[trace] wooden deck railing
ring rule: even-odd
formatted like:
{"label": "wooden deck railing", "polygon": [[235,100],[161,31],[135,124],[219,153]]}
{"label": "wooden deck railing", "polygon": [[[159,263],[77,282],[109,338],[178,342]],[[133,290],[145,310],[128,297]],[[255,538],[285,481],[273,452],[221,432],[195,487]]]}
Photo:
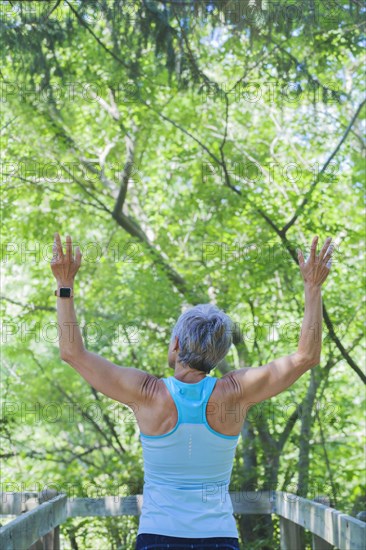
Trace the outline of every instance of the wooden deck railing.
{"label": "wooden deck railing", "polygon": [[[1,493],[0,516],[15,515],[19,516],[0,528],[0,550],[60,550],[59,527],[68,517],[141,515],[142,495],[134,495],[126,497],[82,498],[69,498],[64,494],[58,494],[54,491],[38,493]],[[308,500],[293,494],[279,491],[255,492],[231,492],[230,496],[235,514],[276,514],[280,519],[280,528],[281,550],[303,550],[300,546],[301,529],[308,529],[312,534],[312,550],[328,550],[334,548],[341,550],[366,550],[366,522],[345,514],[321,503]],[[358,516],[363,519],[366,513],[362,512]]]}

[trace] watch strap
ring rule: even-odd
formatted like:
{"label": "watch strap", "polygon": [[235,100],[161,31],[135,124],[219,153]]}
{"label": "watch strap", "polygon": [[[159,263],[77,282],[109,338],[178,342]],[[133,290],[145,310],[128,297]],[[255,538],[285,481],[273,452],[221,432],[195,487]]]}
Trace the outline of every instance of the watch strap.
{"label": "watch strap", "polygon": [[72,297],[74,296],[73,292],[73,288],[69,287],[59,287],[58,289],[54,291],[54,295],[61,298],[65,298]]}

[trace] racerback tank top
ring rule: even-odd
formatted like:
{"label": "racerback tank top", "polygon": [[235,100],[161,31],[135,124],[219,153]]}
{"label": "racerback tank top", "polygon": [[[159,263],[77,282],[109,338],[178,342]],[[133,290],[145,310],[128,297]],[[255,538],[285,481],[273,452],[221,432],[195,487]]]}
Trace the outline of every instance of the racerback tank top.
{"label": "racerback tank top", "polygon": [[153,436],[140,433],[144,463],[144,478],[143,499],[138,534],[147,533],[190,538],[219,537],[239,537],[229,493],[229,487],[234,458],[239,435],[231,436],[218,433],[209,426],[206,417],[206,406],[217,381],[215,377],[207,376],[197,383],[190,384],[182,382],[172,376],[162,379],[169,391],[177,408],[178,420],[174,428],[166,434]]}

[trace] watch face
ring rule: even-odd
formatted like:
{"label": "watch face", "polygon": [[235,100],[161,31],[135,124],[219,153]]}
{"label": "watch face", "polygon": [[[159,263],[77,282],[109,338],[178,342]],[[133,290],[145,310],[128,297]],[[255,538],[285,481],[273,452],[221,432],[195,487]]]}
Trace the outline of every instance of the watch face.
{"label": "watch face", "polygon": [[70,297],[71,295],[71,289],[69,288],[60,288],[60,297]]}

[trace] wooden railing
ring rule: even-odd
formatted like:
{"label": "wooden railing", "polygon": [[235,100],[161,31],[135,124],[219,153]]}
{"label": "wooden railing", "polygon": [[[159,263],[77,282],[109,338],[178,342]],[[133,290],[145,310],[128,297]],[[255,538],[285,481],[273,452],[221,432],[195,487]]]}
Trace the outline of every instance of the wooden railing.
{"label": "wooden railing", "polygon": [[[54,491],[38,493],[1,493],[0,516],[17,515],[18,517],[0,528],[0,550],[60,550],[59,527],[68,517],[141,515],[142,495],[134,495],[126,497],[82,498],[69,498],[64,494],[58,494]],[[279,491],[263,491],[259,492],[229,492],[235,514],[276,514],[280,519],[280,528],[281,550],[303,550],[300,545],[302,528],[312,532],[312,550],[328,550],[334,548],[341,550],[366,550],[366,522],[360,520],[365,518],[365,513],[361,512],[358,519],[345,514],[319,502],[311,501],[293,494]]]}

